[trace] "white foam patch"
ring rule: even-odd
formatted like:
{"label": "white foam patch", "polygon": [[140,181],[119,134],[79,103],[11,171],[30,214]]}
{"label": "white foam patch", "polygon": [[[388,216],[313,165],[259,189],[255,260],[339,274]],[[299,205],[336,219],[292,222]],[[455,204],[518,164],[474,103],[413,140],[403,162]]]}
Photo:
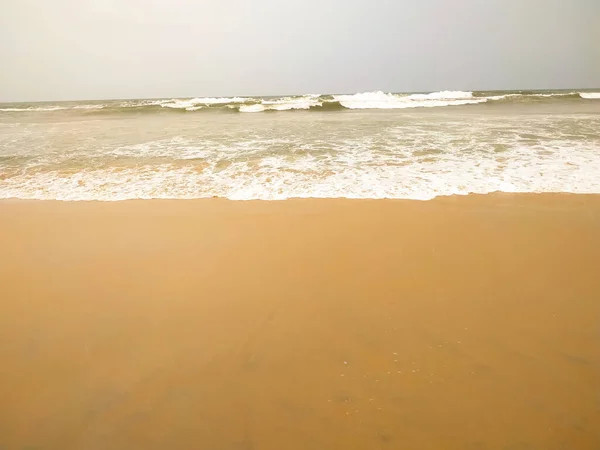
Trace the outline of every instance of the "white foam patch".
{"label": "white foam patch", "polygon": [[106,105],[97,105],[91,104],[93,105],[77,105],[72,108],[74,109],[89,110],[93,110],[102,109],[106,107]]}
{"label": "white foam patch", "polygon": [[457,91],[441,91],[427,94],[413,94],[406,97],[407,99],[420,101],[427,100],[460,100],[469,99],[473,98],[473,92]]}
{"label": "white foam patch", "polygon": [[[1,105],[0,112],[14,113],[19,112],[49,112],[61,110],[98,110],[108,108],[118,110],[118,108],[139,108],[153,106],[178,110],[197,111],[204,109],[221,107],[235,109],[245,112],[307,110],[331,102],[331,98],[315,94],[274,98],[226,97],[200,97],[185,99],[135,100],[114,101],[105,103],[81,104],[40,105],[40,106]],[[417,94],[395,94],[378,91],[353,94],[333,95],[333,101],[338,102],[344,107],[350,109],[392,109],[442,107],[479,104],[491,101],[511,99],[520,100],[535,98],[549,98],[579,95],[582,99],[600,99],[600,92],[507,93],[487,96],[476,95],[468,91],[447,91]]]}
{"label": "white foam patch", "polygon": [[[228,153],[216,152],[209,143],[203,148],[190,148],[171,152],[179,158],[172,163],[143,164],[144,158],[134,167],[108,167],[100,169],[85,169],[78,172],[27,170],[3,180],[0,186],[0,198],[79,200],[113,200],[163,198],[204,198],[216,196],[237,200],[281,200],[289,198],[401,198],[425,200],[441,195],[497,192],[555,192],[600,193],[600,146],[592,150],[586,144],[576,145],[560,140],[541,146],[525,146],[515,142],[513,147],[501,153],[452,151],[447,153],[415,155],[414,148],[401,149],[394,154],[372,150],[367,139],[342,143],[342,151],[328,154],[308,153],[293,157],[288,154],[244,154],[244,147],[253,148],[253,144],[241,145]],[[120,150],[118,154],[132,156],[138,153],[148,157],[149,149],[129,147]],[[156,155],[161,154],[159,144],[153,150]],[[403,128],[396,130],[402,136]]]}
{"label": "white foam patch", "polygon": [[280,200],[297,197],[334,198],[403,198],[425,200],[441,195],[496,192],[565,192],[588,193],[600,192],[600,181],[594,174],[600,173],[600,163],[597,158],[573,153],[570,149],[558,150],[551,160],[532,160],[528,148],[515,148],[502,164],[493,157],[470,160],[454,156],[444,157],[435,162],[417,161],[401,166],[387,164],[384,158],[372,158],[367,166],[343,163],[344,158],[325,160],[307,156],[292,163],[284,157],[278,156],[263,159],[257,166],[244,162],[235,162],[220,170],[213,163],[201,169],[168,165],[146,166],[130,169],[86,170],[73,174],[62,174],[58,171],[16,176],[4,181],[0,189],[0,198],[56,199],[61,200],[113,200],[163,198],[202,198],[216,196],[237,200]]}
{"label": "white foam patch", "polygon": [[[204,122],[192,114],[155,116],[139,115],[120,121],[93,117],[82,120],[0,122],[0,198],[58,199],[63,200],[119,200],[141,198],[200,198],[218,196],[238,200],[258,199],[277,200],[295,197],[406,198],[426,200],[441,195],[495,192],[553,192],[600,193],[600,117],[596,114],[564,114],[541,112],[537,114],[515,114],[511,107],[511,112],[500,114],[428,114],[424,111],[344,114],[278,114],[259,116],[218,114]],[[306,96],[290,98],[295,106],[321,98]],[[290,100],[270,99],[270,106],[287,106]]]}
{"label": "white foam patch", "polygon": [[216,104],[239,103],[243,103],[249,100],[248,98],[236,97],[206,97],[202,98],[195,98],[191,100],[197,104],[202,104],[207,105]]}
{"label": "white foam patch", "polygon": [[556,97],[567,96],[574,94],[570,92],[567,93],[543,93],[529,94],[525,94],[522,96],[541,97],[548,98],[552,97]]}
{"label": "white foam patch", "polygon": [[251,112],[249,113],[257,112],[261,112],[266,110],[265,106],[262,104],[253,104],[249,105],[242,105],[239,107],[239,111],[242,112]]}
{"label": "white foam patch", "polygon": [[582,92],[578,94],[584,99],[600,99],[600,92]]}
{"label": "white foam patch", "polygon": [[239,107],[240,112],[260,112],[270,110],[278,111],[299,110],[307,110],[313,107],[320,106],[323,104],[319,100],[319,95],[306,95],[308,96],[294,97],[286,97],[270,100],[263,100],[260,104],[248,105],[243,105]]}
{"label": "white foam patch", "polygon": [[68,107],[54,106],[51,106],[47,107],[38,107],[16,108],[0,108],[0,111],[5,112],[24,112],[49,111],[53,111],[69,109]]}
{"label": "white foam patch", "polygon": [[349,109],[397,109],[427,107],[455,106],[482,103],[486,102],[487,98],[477,98],[473,97],[471,92],[453,91],[445,91],[428,94],[399,95],[379,91],[348,95],[336,95],[332,97],[342,105]]}
{"label": "white foam patch", "polygon": [[153,103],[165,108],[184,109],[189,111],[193,111],[201,109],[205,107],[216,105],[237,104],[241,104],[246,102],[251,99],[246,98],[236,97],[229,98],[225,97],[222,98],[204,97],[203,98],[181,99],[175,99],[164,101],[160,101]]}

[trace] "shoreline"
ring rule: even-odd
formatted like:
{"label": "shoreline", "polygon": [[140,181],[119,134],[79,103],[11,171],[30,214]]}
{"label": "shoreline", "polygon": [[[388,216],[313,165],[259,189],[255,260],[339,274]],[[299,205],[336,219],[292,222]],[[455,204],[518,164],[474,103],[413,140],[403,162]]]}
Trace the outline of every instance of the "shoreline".
{"label": "shoreline", "polygon": [[96,201],[0,200],[0,448],[36,447],[61,450],[85,448],[367,449],[378,448],[439,449],[563,448],[596,450],[600,437],[600,332],[598,321],[600,314],[600,194],[525,194],[497,193],[442,197],[427,201],[396,199],[293,199],[278,201],[209,199]]}
{"label": "shoreline", "polygon": [[470,198],[468,199],[502,197],[511,198],[520,197],[524,198],[529,197],[533,198],[556,197],[593,197],[600,196],[600,192],[587,193],[573,192],[518,192],[495,191],[484,193],[476,193],[439,195],[435,197],[426,199],[406,198],[394,198],[390,197],[374,198],[336,197],[291,197],[283,199],[266,200],[264,199],[234,199],[220,196],[189,198],[134,198],[111,200],[102,200],[98,199],[84,200],[43,199],[14,197],[0,198],[0,203],[11,202],[49,202],[83,204],[112,204],[128,202],[173,202],[178,201],[193,202],[216,201],[225,201],[235,203],[255,202],[276,203],[291,201],[317,201],[315,202],[332,201],[381,202],[411,202],[422,203],[436,201],[444,201],[454,199]]}

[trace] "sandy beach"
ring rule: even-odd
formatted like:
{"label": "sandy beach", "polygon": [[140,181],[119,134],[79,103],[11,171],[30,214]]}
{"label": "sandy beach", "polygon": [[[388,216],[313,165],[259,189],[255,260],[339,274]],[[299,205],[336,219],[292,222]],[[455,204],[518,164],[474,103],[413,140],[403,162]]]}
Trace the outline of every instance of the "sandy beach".
{"label": "sandy beach", "polygon": [[17,449],[173,449],[292,450],[299,449],[600,449],[600,195],[493,194],[484,196],[447,197],[425,202],[396,200],[291,200],[279,202],[208,200],[96,202],[0,201],[0,450]]}

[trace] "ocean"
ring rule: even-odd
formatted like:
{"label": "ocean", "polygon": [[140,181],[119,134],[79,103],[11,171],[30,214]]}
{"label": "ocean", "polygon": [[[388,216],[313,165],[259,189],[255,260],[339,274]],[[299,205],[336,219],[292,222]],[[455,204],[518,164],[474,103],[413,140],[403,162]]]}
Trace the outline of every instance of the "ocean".
{"label": "ocean", "polygon": [[573,90],[563,91],[442,92],[401,94],[379,92],[339,95],[303,95],[299,96],[163,99],[0,104],[0,198],[110,201],[132,199],[179,199],[221,197],[233,200],[307,198],[387,198],[427,200],[444,195],[499,192],[549,192],[600,193],[600,91]]}

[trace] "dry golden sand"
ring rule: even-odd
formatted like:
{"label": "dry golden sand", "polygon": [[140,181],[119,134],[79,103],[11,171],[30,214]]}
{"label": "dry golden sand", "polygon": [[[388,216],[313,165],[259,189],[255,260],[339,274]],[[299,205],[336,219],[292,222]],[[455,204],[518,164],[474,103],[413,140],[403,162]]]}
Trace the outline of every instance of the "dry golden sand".
{"label": "dry golden sand", "polygon": [[113,203],[1,202],[0,212],[0,449],[17,449],[204,449],[276,450],[299,449],[600,449],[600,196],[506,194],[437,199],[429,202],[333,200],[297,200],[281,202],[177,201],[138,201]]}

